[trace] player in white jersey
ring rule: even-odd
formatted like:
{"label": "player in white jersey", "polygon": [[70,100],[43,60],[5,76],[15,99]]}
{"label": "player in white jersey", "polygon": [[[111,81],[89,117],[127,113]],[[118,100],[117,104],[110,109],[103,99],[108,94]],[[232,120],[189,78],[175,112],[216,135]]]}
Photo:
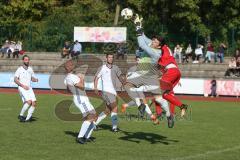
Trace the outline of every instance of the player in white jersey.
{"label": "player in white jersey", "polygon": [[74,67],[75,69],[74,62],[71,60],[70,60],[65,63],[65,69],[67,73],[67,75],[65,78],[64,83],[67,87],[69,91],[73,94],[73,100],[75,105],[81,112],[83,116],[83,122],[77,138],[78,139],[76,139],[78,143],[83,144],[89,141],[91,141],[91,136],[93,129],[95,125],[94,122],[96,119],[96,113],[94,108],[90,102],[89,99],[86,94],[84,86],[84,76],[81,74],[77,74],[79,75],[73,74]]}
{"label": "player in white jersey", "polygon": [[[30,59],[29,56],[25,55],[24,55],[22,59],[23,61],[23,65],[19,67],[15,73],[14,80],[14,81],[18,86],[19,93],[21,97],[23,102],[23,106],[21,110],[20,114],[18,117],[21,123],[22,122],[30,122],[32,118],[32,115],[36,107],[36,99],[35,95],[31,86],[31,81],[34,82],[38,82],[38,79],[35,77],[33,69],[29,66]],[[25,118],[24,113],[28,110],[27,116]]]}
{"label": "player in white jersey", "polygon": [[112,127],[112,131],[114,132],[118,132],[119,130],[117,126],[118,121],[117,118],[117,112],[118,112],[117,108],[116,95],[117,97],[116,86],[116,81],[118,80],[123,83],[123,79],[121,77],[121,70],[115,65],[113,65],[113,60],[114,56],[111,54],[107,54],[106,57],[106,61],[107,63],[102,66],[101,67],[98,71],[95,76],[94,82],[94,86],[95,92],[96,94],[100,95],[98,91],[98,81],[101,77],[102,83],[102,96],[104,100],[106,103],[106,110],[101,113],[100,113],[96,122],[96,125],[98,125],[107,115],[111,113]]}

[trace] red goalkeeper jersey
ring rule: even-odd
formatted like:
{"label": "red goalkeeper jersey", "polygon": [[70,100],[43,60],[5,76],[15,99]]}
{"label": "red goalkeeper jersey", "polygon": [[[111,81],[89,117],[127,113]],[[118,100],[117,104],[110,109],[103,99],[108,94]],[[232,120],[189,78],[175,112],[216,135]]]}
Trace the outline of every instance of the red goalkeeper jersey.
{"label": "red goalkeeper jersey", "polygon": [[177,64],[174,57],[173,56],[172,52],[171,51],[167,45],[163,45],[161,49],[162,51],[162,56],[159,58],[158,63],[164,70],[165,68],[168,64],[172,64],[171,63],[176,65],[177,67]]}

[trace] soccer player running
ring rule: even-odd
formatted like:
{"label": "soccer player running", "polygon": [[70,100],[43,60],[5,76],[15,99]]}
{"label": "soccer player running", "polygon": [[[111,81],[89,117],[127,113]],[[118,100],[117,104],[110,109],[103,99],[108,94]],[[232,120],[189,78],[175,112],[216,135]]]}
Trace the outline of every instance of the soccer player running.
{"label": "soccer player running", "polygon": [[184,116],[187,108],[188,108],[188,105],[182,103],[174,94],[173,88],[178,84],[181,77],[181,74],[176,62],[173,56],[171,51],[168,46],[165,42],[163,38],[156,36],[152,39],[152,41],[145,36],[143,32],[142,25],[141,23],[142,19],[140,19],[138,15],[137,15],[134,21],[136,25],[137,37],[139,46],[153,58],[157,56],[156,55],[154,51],[155,49],[159,49],[161,50],[161,54],[159,58],[156,60],[158,60],[158,64],[163,75],[162,76],[160,80],[160,87],[163,92],[162,97],[168,101],[173,105],[178,106],[181,110],[181,116]]}
{"label": "soccer player running", "polygon": [[73,100],[75,105],[81,112],[83,116],[83,122],[81,128],[77,137],[76,140],[78,143],[83,144],[87,142],[92,142],[91,135],[95,125],[94,122],[96,119],[96,113],[94,108],[90,102],[89,99],[86,94],[84,86],[84,75],[80,74],[77,75],[72,73],[75,67],[74,61],[70,60],[65,63],[65,69],[67,73],[67,75],[64,80],[64,84],[66,85],[68,90],[73,94]]}
{"label": "soccer player running", "polygon": [[98,118],[95,124],[98,125],[107,115],[111,113],[112,128],[112,132],[118,132],[119,130],[118,126],[117,128],[118,123],[117,114],[118,111],[116,99],[117,94],[116,89],[116,84],[117,78],[120,82],[124,83],[124,81],[122,77],[120,76],[122,75],[121,71],[118,66],[114,65],[113,64],[113,58],[114,58],[113,54],[108,53],[107,55],[106,53],[106,64],[102,65],[96,74],[94,80],[94,86],[95,92],[97,95],[101,95],[100,94],[98,90],[98,82],[100,78],[102,82],[102,97],[104,100],[106,104],[106,109],[98,115]]}
{"label": "soccer player running", "polygon": [[[19,115],[18,118],[20,121],[21,122],[31,122],[32,118],[32,115],[36,107],[36,99],[35,95],[31,86],[31,81],[34,82],[38,82],[38,80],[35,76],[32,67],[29,66],[30,60],[29,56],[28,55],[24,55],[22,58],[23,61],[23,65],[18,68],[15,73],[14,80],[14,81],[18,86],[18,90],[23,102],[23,106]],[[25,118],[24,113],[28,110],[27,116]]]}

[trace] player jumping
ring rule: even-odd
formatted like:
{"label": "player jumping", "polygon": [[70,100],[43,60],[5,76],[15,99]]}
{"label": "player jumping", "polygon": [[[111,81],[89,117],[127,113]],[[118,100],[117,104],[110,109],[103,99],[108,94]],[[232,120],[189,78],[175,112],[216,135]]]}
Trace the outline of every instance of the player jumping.
{"label": "player jumping", "polygon": [[[177,85],[180,79],[181,75],[180,71],[174,58],[171,51],[165,42],[163,38],[156,36],[152,39],[152,41],[145,36],[143,32],[142,25],[141,21],[143,20],[138,17],[138,14],[135,18],[134,22],[136,25],[137,37],[139,46],[152,58],[157,58],[158,64],[162,73],[163,74],[161,79],[160,80],[160,87],[163,92],[162,97],[168,101],[172,104],[179,107],[181,110],[181,116],[184,116],[188,105],[182,103],[174,94],[173,88]],[[156,49],[161,49],[161,53],[160,57],[156,57],[156,53],[153,51]]]}

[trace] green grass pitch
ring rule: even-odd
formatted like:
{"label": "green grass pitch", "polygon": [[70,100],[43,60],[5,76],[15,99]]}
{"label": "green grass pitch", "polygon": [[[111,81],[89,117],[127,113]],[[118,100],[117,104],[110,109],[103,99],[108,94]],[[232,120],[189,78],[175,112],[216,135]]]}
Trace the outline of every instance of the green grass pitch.
{"label": "green grass pitch", "polygon": [[[20,98],[18,94],[1,94],[0,95],[0,160],[24,160],[28,159],[35,160],[73,160],[77,159],[88,160],[106,160],[110,159],[115,160],[162,160],[236,160],[240,159],[240,106],[239,102],[214,102],[184,101],[192,105],[192,121],[177,121],[173,129],[167,128],[166,121],[161,121],[160,125],[154,125],[149,121],[142,121],[134,120],[128,121],[120,117],[119,126],[122,131],[118,133],[113,133],[109,131],[110,125],[110,118],[106,118],[101,125],[104,129],[94,132],[92,136],[96,138],[95,142],[89,143],[85,145],[80,145],[75,142],[75,137],[81,126],[81,121],[63,121],[56,117],[55,110],[55,105],[60,101],[64,99],[71,99],[71,96],[55,95],[37,95],[38,102],[38,107],[34,114],[38,119],[31,123],[20,123],[17,118],[22,105]],[[101,102],[97,100],[92,100],[94,105]]]}

